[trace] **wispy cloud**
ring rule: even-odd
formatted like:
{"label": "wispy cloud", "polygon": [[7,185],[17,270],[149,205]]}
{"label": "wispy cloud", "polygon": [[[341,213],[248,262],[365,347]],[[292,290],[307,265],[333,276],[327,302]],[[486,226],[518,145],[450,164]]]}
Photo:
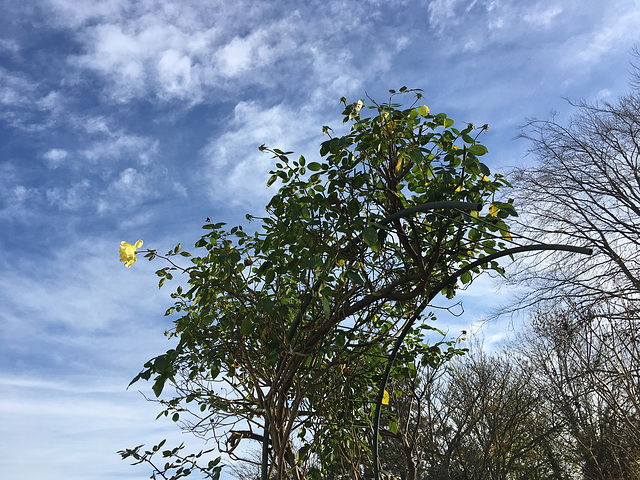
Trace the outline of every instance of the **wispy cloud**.
{"label": "wispy cloud", "polygon": [[562,7],[557,5],[552,6],[544,8],[538,7],[534,10],[524,15],[524,21],[536,27],[548,28],[553,20],[560,15],[563,11]]}
{"label": "wispy cloud", "polygon": [[13,164],[6,162],[0,164],[0,220],[7,222],[19,221],[20,222],[28,222],[31,217],[35,214],[33,205],[41,195],[38,189],[24,184],[21,180],[19,169]]}
{"label": "wispy cloud", "polygon": [[[315,82],[331,77],[328,87],[349,88],[349,80],[334,78],[337,70],[352,82],[362,77],[362,72],[352,69],[364,67],[369,71],[389,68],[389,61],[380,62],[387,52],[392,53],[397,44],[391,39],[377,38],[374,51],[363,51],[364,59],[355,58],[347,41],[370,35],[376,19],[362,6],[349,5],[347,10],[341,2],[330,2],[321,8],[313,4],[307,8],[298,5],[290,9],[275,8],[267,4],[238,4],[232,8],[217,2],[206,6],[193,4],[169,4],[159,12],[154,5],[143,2],[133,9],[112,5],[109,10],[129,13],[125,22],[114,22],[107,14],[77,15],[69,21],[79,29],[78,37],[85,52],[68,59],[79,71],[95,72],[105,84],[105,92],[113,102],[124,102],[150,95],[161,101],[179,100],[194,104],[254,86],[265,88],[288,88],[279,72],[284,71],[293,76],[288,80],[308,83],[312,74]],[[56,2],[55,8],[63,12],[69,8],[67,2]],[[342,37],[345,43],[335,43],[336,37]],[[189,23],[183,17],[195,20]]]}
{"label": "wispy cloud", "polygon": [[30,131],[39,131],[51,126],[57,119],[63,110],[62,99],[59,93],[42,86],[25,75],[14,73],[0,66],[0,120],[15,128]]}
{"label": "wispy cloud", "polygon": [[268,173],[274,166],[274,162],[268,154],[259,152],[258,147],[263,144],[271,148],[278,148],[285,151],[294,151],[290,160],[295,160],[301,155],[313,156],[317,154],[322,136],[320,118],[314,111],[306,108],[297,109],[281,104],[266,108],[255,101],[237,103],[228,124],[226,131],[212,138],[201,153],[204,163],[203,174],[211,186],[210,194],[219,201],[223,200],[230,205],[250,205],[254,208],[265,203],[275,192],[266,190],[266,181],[269,177]]}

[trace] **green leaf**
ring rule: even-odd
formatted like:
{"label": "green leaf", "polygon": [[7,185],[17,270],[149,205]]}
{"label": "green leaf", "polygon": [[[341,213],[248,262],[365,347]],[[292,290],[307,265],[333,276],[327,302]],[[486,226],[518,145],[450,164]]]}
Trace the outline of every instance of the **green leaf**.
{"label": "green leaf", "polygon": [[409,155],[411,159],[413,162],[418,164],[422,163],[423,157],[423,156],[419,149],[415,149],[411,151]]}
{"label": "green leaf", "polygon": [[483,145],[479,144],[475,144],[468,147],[468,151],[473,154],[477,156],[481,156],[487,153],[488,149]]}
{"label": "green leaf", "polygon": [[252,332],[253,328],[253,323],[249,317],[245,317],[242,322],[241,325],[241,331],[243,335],[248,335]]}
{"label": "green leaf", "polygon": [[307,169],[311,171],[317,171],[321,170],[321,164],[317,162],[311,162],[307,165]]}
{"label": "green leaf", "polygon": [[163,390],[165,382],[165,378],[159,376],[155,381],[153,386],[152,387],[154,394],[158,397],[160,396]]}
{"label": "green leaf", "polygon": [[397,423],[394,420],[390,420],[389,425],[389,429],[393,435],[396,435],[398,431],[398,427]]}
{"label": "green leaf", "polygon": [[325,317],[329,321],[331,317],[331,312],[329,303],[327,299],[323,296],[322,295],[321,300]]}
{"label": "green leaf", "polygon": [[378,237],[378,232],[376,228],[372,226],[366,226],[363,231],[363,239],[366,244],[373,250],[377,252],[379,250]]}
{"label": "green leaf", "polygon": [[273,269],[269,269],[266,273],[265,278],[265,283],[267,284],[271,284],[273,281],[275,277],[275,272]]}
{"label": "green leaf", "polygon": [[264,312],[268,315],[271,315],[273,312],[273,308],[274,304],[272,299],[268,297],[265,297],[262,303]]}
{"label": "green leaf", "polygon": [[477,241],[481,239],[482,238],[482,234],[479,230],[475,229],[471,229],[469,233],[469,239],[473,241]]}
{"label": "green leaf", "polygon": [[354,283],[361,286],[364,286],[365,284],[364,280],[362,278],[356,271],[352,270],[347,270],[346,274],[349,279]]}
{"label": "green leaf", "polygon": [[278,179],[278,175],[276,174],[275,174],[271,176],[267,182],[266,187],[267,185],[267,188],[271,186]]}
{"label": "green leaf", "polygon": [[467,134],[464,134],[463,132],[462,137],[463,141],[471,145],[475,144],[475,140]]}

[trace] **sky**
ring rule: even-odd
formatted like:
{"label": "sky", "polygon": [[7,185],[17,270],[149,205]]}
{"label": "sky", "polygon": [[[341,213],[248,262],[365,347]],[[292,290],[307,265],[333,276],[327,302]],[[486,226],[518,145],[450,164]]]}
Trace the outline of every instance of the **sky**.
{"label": "sky", "polygon": [[[118,260],[118,244],[143,239],[145,247],[166,251],[180,242],[188,250],[196,241],[206,217],[233,225],[245,223],[245,213],[260,214],[274,191],[265,189],[271,158],[257,150],[261,144],[305,155],[308,161],[318,155],[323,125],[341,126],[341,96],[353,102],[368,95],[384,102],[390,89],[421,88],[432,113],[445,112],[460,124],[490,125],[482,140],[490,152],[482,159],[497,173],[534,160],[526,156],[527,143],[515,138],[528,118],[568,120],[573,109],[566,100],[613,100],[627,90],[632,49],[640,40],[640,0],[610,0],[603,10],[601,0],[416,0],[230,1],[206,0],[0,0],[0,249],[0,477],[4,480],[148,479],[150,470],[121,461],[115,451],[164,438],[190,442],[171,421],[153,420],[159,410],[137,390],[150,394],[149,384],[125,388],[147,360],[171,348],[163,333],[171,322],[162,315],[171,304],[171,286],[159,290],[154,272],[165,264],[141,259],[128,270]],[[491,306],[510,294],[484,279],[463,295],[464,315],[442,319],[440,327],[452,331],[477,325]],[[492,322],[483,333],[490,343],[504,337],[505,325]]]}

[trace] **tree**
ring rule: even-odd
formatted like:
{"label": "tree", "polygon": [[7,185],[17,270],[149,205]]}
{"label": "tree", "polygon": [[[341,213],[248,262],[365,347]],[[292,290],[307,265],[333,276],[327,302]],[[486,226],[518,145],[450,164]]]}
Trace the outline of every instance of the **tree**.
{"label": "tree", "polygon": [[604,296],[625,301],[637,300],[640,289],[640,259],[637,254],[640,244],[640,68],[635,68],[631,92],[618,98],[615,102],[571,103],[578,110],[566,126],[553,120],[531,120],[524,128],[522,136],[530,142],[530,152],[536,161],[534,165],[516,170],[512,175],[513,192],[521,219],[517,224],[519,233],[546,242],[567,241],[592,247],[595,253],[588,261],[578,262],[557,256],[552,260],[537,257],[510,277],[515,282],[529,287],[521,305],[530,306],[539,301],[555,301],[559,296],[569,295],[574,303],[593,304]]}
{"label": "tree", "polygon": [[550,416],[561,428],[558,437],[564,441],[556,446],[557,461],[566,472],[579,471],[585,480],[640,479],[640,343],[638,333],[639,323],[636,310],[628,308],[622,311],[619,303],[613,304],[604,299],[596,307],[582,308],[568,300],[551,311],[547,310],[539,311],[533,318],[521,341],[521,349],[531,369],[531,377],[544,397]]}
{"label": "tree", "polygon": [[[447,449],[451,443],[446,433],[450,431],[447,419],[451,408],[442,395],[448,374],[446,366],[455,357],[438,352],[439,347],[437,343],[430,348],[430,354],[437,353],[436,358],[428,354],[407,363],[405,372],[397,372],[393,381],[389,386],[390,404],[387,410],[386,428],[381,431],[383,442],[381,461],[385,470],[404,480],[414,480],[425,477],[426,472],[434,470],[434,465],[442,473],[443,455],[442,449]],[[461,336],[455,342],[462,343],[466,338]],[[445,478],[442,474],[439,478]]]}
{"label": "tree", "polygon": [[569,478],[557,462],[555,449],[557,438],[564,430],[563,424],[547,414],[547,401],[533,377],[531,368],[510,351],[489,354],[475,341],[465,356],[434,365],[416,365],[415,375],[393,383],[390,387],[392,400],[389,413],[396,427],[382,431],[385,449],[382,458],[384,468],[403,480],[416,479],[426,480],[543,479],[563,480]]}
{"label": "tree", "polygon": [[453,447],[454,455],[453,461],[463,473],[459,477],[468,480],[546,479],[558,478],[548,454],[548,445],[558,434],[559,428],[545,416],[543,398],[531,380],[530,372],[517,363],[511,353],[489,355],[477,347],[473,353],[462,360],[451,375],[446,399],[455,405],[451,415],[451,420],[457,441]]}
{"label": "tree", "polygon": [[[177,271],[189,279],[172,294],[175,304],[166,315],[176,314],[175,327],[167,336],[177,339],[177,346],[149,361],[133,382],[153,379],[153,391],[159,398],[167,381],[175,388],[170,399],[160,398],[164,414],[199,436],[216,439],[218,450],[242,461],[237,447],[246,439],[259,442],[268,458],[268,478],[319,478],[326,475],[360,478],[371,453],[372,405],[392,341],[412,318],[421,318],[437,285],[471,262],[497,252],[511,239],[505,219],[516,213],[510,204],[494,201],[494,194],[507,183],[500,174],[490,176],[489,168],[478,159],[488,151],[476,139],[483,130],[468,124],[459,130],[445,114],[431,114],[416,91],[414,104],[404,110],[392,102],[396,95],[412,92],[403,87],[399,92],[392,91],[389,103],[345,103],[344,121],[352,123],[349,134],[333,138],[331,128],[322,128],[329,137],[320,147],[320,161],[292,160],[289,152],[260,146],[277,160],[267,186],[280,182],[278,193],[269,201],[264,218],[246,216],[261,223],[251,234],[240,225],[227,230],[223,223],[206,222],[204,236],[194,244],[203,253],[193,256],[177,247],[163,256],[170,264],[157,271],[161,285]],[[401,377],[409,361],[419,357],[428,363],[460,352],[454,343],[446,342],[436,350],[420,341],[430,327],[425,316],[410,332],[392,375]],[[201,466],[211,452],[202,452],[199,457],[181,457],[153,470],[166,478],[180,478],[195,468],[213,479],[219,475],[219,459]],[[445,286],[442,293],[449,297],[484,269],[502,271],[496,260],[476,266]],[[141,447],[121,451],[122,456],[150,463],[162,446],[144,452]],[[176,254],[191,258],[191,266],[181,267],[173,261]],[[181,450],[165,450],[161,454],[171,460]],[[161,256],[153,249],[146,254],[151,259]],[[490,211],[481,214],[482,205],[491,203]]]}

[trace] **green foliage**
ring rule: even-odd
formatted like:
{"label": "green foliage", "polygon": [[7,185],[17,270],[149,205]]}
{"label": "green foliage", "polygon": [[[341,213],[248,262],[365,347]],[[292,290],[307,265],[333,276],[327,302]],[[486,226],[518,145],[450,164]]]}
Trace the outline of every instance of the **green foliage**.
{"label": "green foliage", "polygon": [[[189,476],[193,471],[197,471],[203,478],[207,478],[213,480],[218,480],[222,469],[219,458],[209,461],[206,466],[198,465],[198,461],[213,450],[201,451],[195,454],[182,455],[181,451],[185,448],[183,444],[172,449],[161,450],[166,441],[164,440],[153,446],[151,450],[142,451],[143,445],[137,446],[131,449],[126,449],[118,452],[123,459],[132,458],[136,461],[132,465],[146,463],[152,466],[154,470],[154,474],[151,478],[156,478],[155,474],[158,473],[164,480],[175,480]],[[162,468],[156,466],[153,461],[153,457],[159,454],[163,459],[167,459]]]}
{"label": "green foliage", "polygon": [[[178,246],[164,257],[171,265],[157,271],[161,286],[177,269],[188,276],[187,286],[172,294],[176,304],[166,314],[178,314],[169,336],[177,339],[176,347],[148,362],[133,382],[154,379],[153,392],[159,397],[167,381],[174,385],[176,395],[170,400],[161,400],[168,413],[192,414],[193,421],[184,425],[198,434],[221,436],[222,451],[233,452],[247,426],[258,431],[268,418],[272,443],[271,472],[278,477],[316,475],[314,461],[326,469],[358,469],[369,453],[372,402],[393,339],[436,285],[457,270],[504,247],[510,238],[505,220],[515,212],[510,204],[494,202],[494,194],[507,183],[498,173],[489,178],[490,170],[478,159],[488,150],[476,141],[479,134],[472,124],[456,129],[453,120],[441,113],[433,116],[421,102],[422,94],[403,88],[400,93],[415,93],[415,104],[405,110],[391,100],[385,104],[344,103],[344,121],[352,124],[349,134],[333,138],[329,127],[322,128],[330,138],[321,144],[319,161],[291,158],[292,153],[260,146],[260,150],[271,153],[276,162],[267,184],[280,187],[267,206],[267,216],[257,219],[261,224],[249,234],[243,227],[207,222],[203,236],[195,244],[199,252],[192,256]],[[416,358],[428,364],[461,352],[453,343],[430,347],[423,342],[424,333],[434,327],[424,321],[411,332],[392,375],[401,379]],[[402,210],[444,200],[493,205],[491,212],[439,208],[404,216]],[[179,267],[170,259],[176,255],[190,257],[191,267]],[[478,267],[459,278],[464,286],[484,267]],[[289,440],[295,432],[302,447],[294,454]],[[448,297],[454,297],[458,283],[442,291]],[[485,268],[503,272],[494,261]]]}

